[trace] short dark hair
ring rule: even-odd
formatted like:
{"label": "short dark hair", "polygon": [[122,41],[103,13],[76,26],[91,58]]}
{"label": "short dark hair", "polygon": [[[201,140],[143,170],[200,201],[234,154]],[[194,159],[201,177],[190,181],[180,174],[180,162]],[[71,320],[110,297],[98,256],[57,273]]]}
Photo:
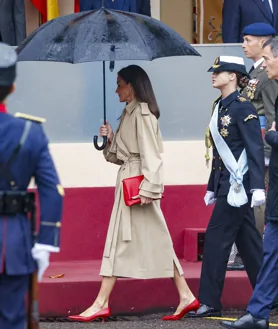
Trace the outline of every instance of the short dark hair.
{"label": "short dark hair", "polygon": [[131,65],[119,70],[118,74],[126,83],[130,83],[133,88],[135,95],[136,99],[140,102],[144,102],[148,104],[150,111],[155,115],[157,119],[160,117],[160,113],[152,86],[151,82],[147,74],[140,66],[135,65]]}
{"label": "short dark hair", "polygon": [[268,47],[266,46],[270,46],[271,47],[271,51],[274,57],[277,57],[278,55],[278,37],[274,37],[269,39],[264,43],[263,48]]}
{"label": "short dark hair", "polygon": [[12,86],[0,86],[0,103],[2,103],[7,97],[11,92],[12,88]]}

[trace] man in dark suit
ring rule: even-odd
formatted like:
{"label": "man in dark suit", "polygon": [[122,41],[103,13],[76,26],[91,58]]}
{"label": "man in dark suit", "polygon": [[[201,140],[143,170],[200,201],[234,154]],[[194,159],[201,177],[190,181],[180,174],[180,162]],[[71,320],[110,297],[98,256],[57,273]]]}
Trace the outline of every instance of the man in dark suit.
{"label": "man in dark suit", "polygon": [[137,3],[137,13],[142,14],[148,16],[152,17],[151,16],[151,11],[150,0],[138,0],[136,1]]}
{"label": "man in dark suit", "polygon": [[278,0],[224,0],[222,15],[222,38],[224,43],[243,43],[243,36],[242,32],[244,28],[248,25],[259,22],[271,24],[278,32]]}
{"label": "man in dark suit", "polygon": [[26,30],[25,11],[25,7],[24,0],[0,0],[0,41],[4,42],[12,46],[18,46],[26,37]]}
{"label": "man in dark suit", "polygon": [[[264,242],[264,257],[263,264],[260,270],[254,291],[247,308],[247,313],[235,321],[220,321],[222,327],[234,329],[268,329],[271,306],[278,292],[278,204],[278,133],[276,130],[278,126],[278,98],[275,105],[276,109],[276,118],[265,138],[268,144],[272,146],[269,168],[269,182],[268,195],[266,207],[266,218],[267,222],[266,226]],[[263,56],[265,60],[263,65],[266,66],[266,71],[270,79],[278,79],[278,38],[277,37],[264,43],[264,51]]]}
{"label": "man in dark suit", "polygon": [[[137,7],[136,0],[105,0],[104,3],[104,7],[107,9],[119,10],[124,11],[133,12],[137,13]],[[80,11],[95,10],[100,9],[102,6],[102,0],[80,0]]]}

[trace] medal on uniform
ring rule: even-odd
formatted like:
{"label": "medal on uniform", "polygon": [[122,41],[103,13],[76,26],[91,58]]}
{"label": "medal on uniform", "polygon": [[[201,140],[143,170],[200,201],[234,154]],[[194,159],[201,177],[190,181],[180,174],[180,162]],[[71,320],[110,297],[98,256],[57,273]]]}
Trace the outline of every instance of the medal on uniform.
{"label": "medal on uniform", "polygon": [[224,127],[228,127],[231,123],[231,117],[228,115],[226,115],[220,118],[222,126]]}
{"label": "medal on uniform", "polygon": [[229,133],[227,129],[226,128],[222,128],[220,131],[221,136],[225,138],[228,137]]}

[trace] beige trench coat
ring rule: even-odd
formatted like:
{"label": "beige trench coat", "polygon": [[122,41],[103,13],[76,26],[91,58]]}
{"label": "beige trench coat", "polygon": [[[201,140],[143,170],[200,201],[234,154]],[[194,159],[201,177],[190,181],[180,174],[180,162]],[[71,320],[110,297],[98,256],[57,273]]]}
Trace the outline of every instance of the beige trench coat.
{"label": "beige trench coat", "polygon": [[163,150],[162,141],[157,119],[150,111],[147,104],[134,101],[127,105],[112,143],[105,148],[104,155],[107,161],[120,165],[117,179],[114,204],[110,220],[101,267],[100,275],[107,276],[126,277],[144,279],[174,277],[174,263],[178,267],[179,274],[184,274],[174,251],[171,238],[160,206],[160,200],[153,201],[151,204],[142,206],[138,205],[127,207],[124,202],[122,190],[122,179],[143,174],[145,178],[140,187],[140,194],[147,197],[160,198],[163,191],[163,165],[161,157]]}

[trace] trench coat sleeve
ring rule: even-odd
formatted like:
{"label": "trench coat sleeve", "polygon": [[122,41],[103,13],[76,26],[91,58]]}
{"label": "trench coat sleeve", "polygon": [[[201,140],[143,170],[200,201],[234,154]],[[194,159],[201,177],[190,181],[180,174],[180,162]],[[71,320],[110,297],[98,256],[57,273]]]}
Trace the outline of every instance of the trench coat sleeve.
{"label": "trench coat sleeve", "polygon": [[248,170],[250,182],[250,190],[257,189],[265,189],[265,184],[264,179],[265,171],[264,156],[263,143],[260,125],[255,108],[250,102],[243,102],[242,107],[238,109],[237,121],[237,125],[245,147],[247,156],[248,166]]}
{"label": "trench coat sleeve", "polygon": [[265,138],[266,142],[274,148],[278,150],[278,132],[276,131],[270,131],[266,134]]}
{"label": "trench coat sleeve", "polygon": [[[103,154],[106,160],[107,161],[114,164],[118,165],[122,165],[123,163],[123,161],[122,161],[117,158],[117,154],[113,152],[111,152],[111,148],[112,144],[107,141],[107,144],[103,151]],[[115,139],[115,136],[114,137]]]}
{"label": "trench coat sleeve", "polygon": [[139,190],[139,195],[155,199],[161,198],[161,194],[163,193],[163,164],[160,152],[159,143],[160,134],[157,121],[152,123],[151,113],[148,109],[147,111],[136,111],[136,131],[139,151],[141,159],[141,168],[144,179],[141,183]]}
{"label": "trench coat sleeve", "polygon": [[[272,123],[275,119],[275,103],[276,99],[278,96],[278,84],[276,80],[272,80],[268,79],[262,91],[262,98],[264,106],[265,113],[266,119],[266,131],[268,131],[271,127]],[[271,147],[266,143],[264,143],[264,147],[265,153],[269,158],[271,151]]]}

